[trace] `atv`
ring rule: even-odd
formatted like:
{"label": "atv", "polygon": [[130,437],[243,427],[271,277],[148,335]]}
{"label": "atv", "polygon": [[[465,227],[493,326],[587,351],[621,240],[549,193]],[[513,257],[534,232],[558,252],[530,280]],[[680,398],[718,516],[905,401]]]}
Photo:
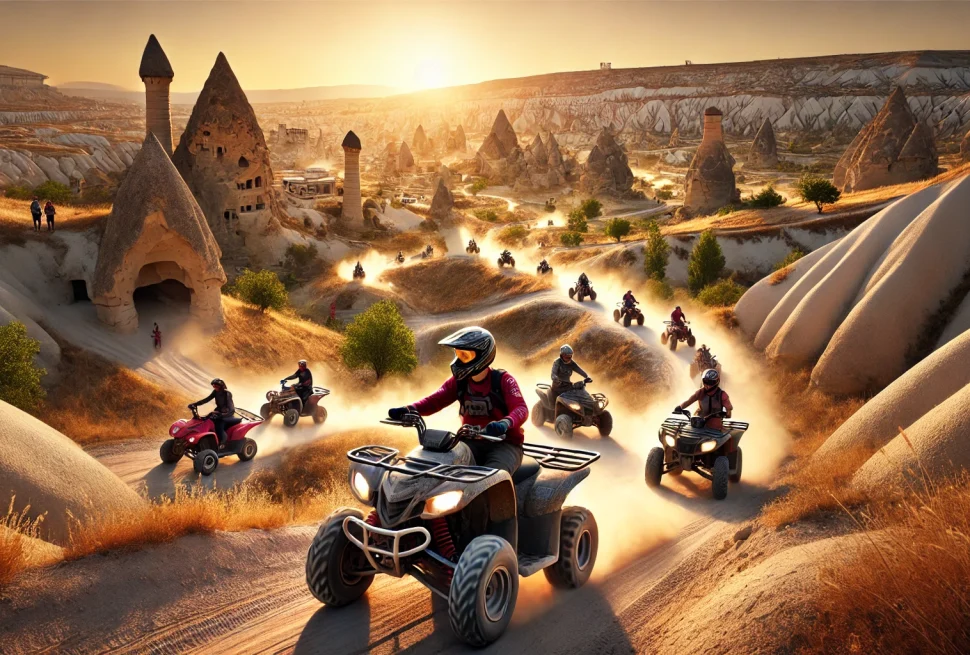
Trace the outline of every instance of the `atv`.
{"label": "atv", "polygon": [[267,402],[260,407],[260,415],[264,421],[270,421],[275,414],[283,414],[283,424],[288,427],[295,427],[301,417],[311,416],[315,424],[322,424],[326,421],[328,414],[326,408],[319,404],[324,397],[330,394],[330,390],[320,387],[313,387],[312,392],[305,405],[302,401],[295,388],[281,382],[281,391],[270,390],[266,394]]}
{"label": "atv", "polygon": [[601,436],[606,437],[610,435],[613,427],[613,419],[611,413],[605,409],[609,401],[603,393],[588,394],[584,386],[592,381],[589,377],[584,380],[572,384],[572,388],[560,394],[553,405],[552,398],[551,385],[541,383],[536,385],[536,392],[540,399],[532,408],[531,418],[534,426],[540,427],[548,422],[552,422],[557,435],[563,438],[572,438],[574,428],[581,427],[596,426]]}
{"label": "atv", "polygon": [[355,280],[364,278],[365,274],[364,270],[359,261],[358,261],[353,271],[353,279]]}
{"label": "atv", "polygon": [[166,464],[175,464],[185,456],[193,459],[194,468],[196,472],[206,476],[211,475],[216,469],[220,458],[237,455],[240,461],[251,461],[257,453],[257,443],[246,436],[248,432],[263,422],[260,417],[237,407],[234,412],[242,419],[237,424],[226,427],[227,440],[225,444],[219,445],[213,420],[217,415],[213,412],[201,418],[196,407],[190,404],[192,419],[180,419],[173,423],[169,431],[171,438],[164,441],[160,449],[160,460]]}
{"label": "atv", "polygon": [[398,264],[402,264],[405,262],[405,258],[402,252],[399,252],[395,259]]}
{"label": "atv", "polygon": [[696,343],[696,339],[689,327],[689,321],[685,321],[683,327],[679,326],[672,321],[663,321],[667,327],[665,331],[661,333],[661,343],[665,345],[669,344],[670,351],[676,351],[678,342],[686,341],[689,347],[694,347]]}
{"label": "atv", "polygon": [[515,261],[510,251],[506,249],[502,252],[498,258],[497,262],[499,267],[502,268],[506,265],[508,265],[514,268],[515,266]]}
{"label": "atv", "polygon": [[601,456],[595,452],[525,443],[522,451],[535,461],[523,464],[514,474],[476,465],[466,441],[474,439],[500,441],[505,437],[489,437],[473,426],[462,426],[457,433],[427,428],[421,416],[409,412],[400,421],[384,420],[384,424],[416,428],[420,445],[404,457],[396,449],[372,444],[350,450],[349,486],[358,501],[374,508],[366,517],[359,509],[339,508],[321,524],[309,550],[306,565],[306,582],[313,596],[331,608],[355,603],[367,590],[377,573],[400,578],[409,574],[447,602],[450,625],[457,636],[471,646],[484,647],[502,636],[515,609],[520,576],[527,577],[542,570],[553,587],[578,588],[590,578],[598,550],[598,529],[592,513],[583,507],[562,507],[568,493],[590,474],[589,466]]}
{"label": "atv", "polygon": [[706,345],[703,345],[696,351],[694,360],[690,363],[690,376],[692,379],[709,369],[713,369],[720,373],[721,371],[721,365]]}
{"label": "atv", "polygon": [[434,249],[432,245],[428,244],[425,249],[421,254],[422,259],[432,258],[434,255]]}
{"label": "atv", "polygon": [[549,265],[547,261],[544,258],[537,266],[537,275],[542,275],[552,273],[553,267]]}
{"label": "atv", "polygon": [[471,240],[470,239],[466,248],[466,254],[480,254],[480,248],[474,239]]}
{"label": "atv", "polygon": [[597,294],[590,283],[582,284],[584,283],[577,282],[574,286],[569,289],[568,294],[571,299],[576,298],[579,302],[583,302],[584,298],[589,297],[591,301],[596,301]]}
{"label": "atv", "polygon": [[644,317],[641,311],[637,306],[639,303],[635,301],[635,305],[631,307],[626,307],[623,301],[617,303],[618,308],[613,311],[614,322],[619,322],[622,317],[624,327],[629,327],[634,320],[641,326],[644,324]]}
{"label": "atv", "polygon": [[[680,475],[684,470],[693,471],[712,482],[713,498],[723,500],[727,495],[729,482],[736,483],[740,481],[742,472],[742,452],[738,444],[750,424],[741,421],[723,420],[722,430],[705,427],[708,420],[715,417],[722,417],[726,414],[723,410],[705,417],[691,416],[689,411],[680,408],[673,413],[684,415],[666,419],[659,430],[659,436],[662,446],[651,449],[646,460],[645,480],[648,487],[659,487],[663,474]],[[735,451],[728,453],[728,447],[733,442]]]}

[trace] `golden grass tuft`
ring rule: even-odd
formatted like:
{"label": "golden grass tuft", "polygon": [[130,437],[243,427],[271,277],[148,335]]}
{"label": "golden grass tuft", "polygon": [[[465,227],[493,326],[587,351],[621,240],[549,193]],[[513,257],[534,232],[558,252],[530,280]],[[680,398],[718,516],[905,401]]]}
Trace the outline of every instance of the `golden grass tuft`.
{"label": "golden grass tuft", "polygon": [[0,588],[11,582],[17,575],[30,566],[31,560],[29,538],[36,537],[42,517],[35,520],[28,517],[29,505],[20,512],[14,510],[14,499],[12,497],[5,516],[0,517]]}
{"label": "golden grass tuft", "polygon": [[775,286],[780,284],[786,280],[794,270],[794,265],[790,265],[773,272],[769,278],[768,285],[771,286]]}

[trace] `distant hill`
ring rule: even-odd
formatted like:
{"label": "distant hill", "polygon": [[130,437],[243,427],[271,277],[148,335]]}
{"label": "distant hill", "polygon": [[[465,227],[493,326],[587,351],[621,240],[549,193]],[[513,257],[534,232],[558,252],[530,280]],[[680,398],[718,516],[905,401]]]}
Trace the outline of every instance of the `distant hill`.
{"label": "distant hill", "polygon": [[[245,90],[250,103],[273,103],[362,98],[378,98],[402,93],[400,89],[379,85],[337,85],[291,89],[255,90]],[[65,83],[57,86],[58,90],[65,94],[106,101],[144,104],[144,90],[131,90],[115,85],[103,83],[78,81]],[[171,103],[177,105],[193,105],[197,99],[200,92],[177,92],[171,94]]]}

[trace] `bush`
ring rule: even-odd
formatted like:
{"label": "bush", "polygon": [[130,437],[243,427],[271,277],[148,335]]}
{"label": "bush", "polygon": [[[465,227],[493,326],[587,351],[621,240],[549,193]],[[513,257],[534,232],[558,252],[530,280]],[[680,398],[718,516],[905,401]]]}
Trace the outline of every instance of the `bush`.
{"label": "bush", "polygon": [[796,247],[790,251],[786,257],[774,266],[774,270],[778,271],[787,267],[804,257],[806,253]]}
{"label": "bush", "polygon": [[688,263],[688,288],[691,294],[696,296],[702,289],[717,280],[722,274],[725,264],[725,258],[713,230],[706,230],[700,236],[699,240],[692,250]]}
{"label": "bush", "polygon": [[593,219],[599,217],[602,213],[602,204],[596,198],[588,198],[580,204],[580,209],[587,219]]}
{"label": "bush", "polygon": [[34,195],[33,191],[29,187],[20,185],[7,187],[5,191],[5,197],[20,200],[32,200]]}
{"label": "bush", "polygon": [[645,247],[644,270],[648,277],[655,280],[664,280],[666,273],[666,269],[669,260],[670,246],[662,235],[659,226],[655,220],[650,220],[646,226],[647,234],[647,242]]}
{"label": "bush", "polygon": [[577,208],[569,213],[567,221],[567,226],[570,231],[575,232],[584,233],[588,232],[588,228],[587,217],[581,208]]}
{"label": "bush", "polygon": [[657,300],[661,300],[665,301],[673,299],[674,295],[674,289],[666,279],[660,279],[652,278],[647,281],[645,288],[647,295]]}
{"label": "bush", "polygon": [[707,306],[712,307],[729,307],[734,306],[745,292],[745,288],[732,280],[720,280],[703,288],[697,295],[698,301]]}
{"label": "bush", "polygon": [[769,184],[756,195],[750,198],[745,204],[750,207],[757,208],[771,208],[784,204],[785,199]]}
{"label": "bush", "polygon": [[822,213],[823,204],[831,204],[836,202],[840,199],[841,193],[836,186],[826,179],[816,174],[808,173],[802,176],[795,184],[794,188],[804,202],[811,202],[815,204],[819,214]]}
{"label": "bush", "polygon": [[34,358],[40,351],[40,343],[28,336],[25,325],[19,322],[13,322],[0,328],[0,399],[25,411],[33,409],[45,395],[40,382],[46,371],[34,365]]}
{"label": "bush", "polygon": [[657,190],[655,196],[658,201],[663,201],[671,199],[673,197],[674,193],[672,185],[664,185],[663,187]]}
{"label": "bush", "polygon": [[290,273],[297,278],[302,278],[316,273],[320,263],[316,246],[313,244],[306,245],[300,244],[291,244],[286,251],[283,267]]}
{"label": "bush", "polygon": [[513,245],[528,236],[529,232],[527,228],[521,225],[512,225],[504,228],[498,233],[497,240],[504,245],[508,246]]}
{"label": "bush", "polygon": [[479,178],[472,183],[471,187],[471,191],[474,196],[477,196],[479,192],[483,191],[488,187],[488,183],[486,179]]}
{"label": "bush", "polygon": [[378,379],[389,373],[410,373],[418,365],[414,333],[407,327],[396,305],[388,300],[382,300],[355,317],[345,330],[346,339],[340,351],[344,362],[349,368],[369,367],[374,371]]}
{"label": "bush", "polygon": [[580,246],[584,239],[581,233],[573,231],[562,233],[559,239],[564,246],[571,247]]}
{"label": "bush", "polygon": [[631,224],[628,220],[620,218],[613,218],[606,222],[604,229],[605,235],[610,238],[615,238],[619,242],[621,241],[622,237],[628,235],[631,230]]}
{"label": "bush", "polygon": [[491,209],[475,210],[474,215],[479,219],[485,221],[492,222],[496,222],[498,218],[496,211]]}
{"label": "bush", "polygon": [[733,206],[728,205],[720,207],[716,212],[716,215],[720,217],[721,216],[725,216],[731,214],[736,210]]}
{"label": "bush", "polygon": [[281,310],[287,305],[288,299],[286,290],[276,273],[268,270],[254,271],[247,269],[237,278],[232,288],[235,294],[242,300],[263,312],[267,309]]}
{"label": "bush", "polygon": [[33,195],[38,197],[42,203],[45,200],[50,200],[56,204],[62,204],[70,202],[74,199],[72,191],[68,186],[58,182],[49,180],[34,188]]}

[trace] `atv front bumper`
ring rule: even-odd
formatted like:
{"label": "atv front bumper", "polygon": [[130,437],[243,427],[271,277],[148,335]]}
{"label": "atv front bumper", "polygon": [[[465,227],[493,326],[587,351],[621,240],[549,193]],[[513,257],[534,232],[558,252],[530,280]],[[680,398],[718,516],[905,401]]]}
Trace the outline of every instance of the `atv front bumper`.
{"label": "atv front bumper", "polygon": [[[401,560],[414,555],[427,549],[431,542],[431,535],[426,528],[418,526],[396,530],[373,526],[354,516],[347,516],[343,522],[343,531],[348,540],[360,549],[371,566],[378,572],[401,578],[404,574]],[[420,544],[402,551],[401,546],[402,539],[411,535],[417,535]],[[390,540],[390,544],[385,547],[377,545],[375,537],[383,537]],[[349,527],[353,526],[360,530],[360,538]]]}

